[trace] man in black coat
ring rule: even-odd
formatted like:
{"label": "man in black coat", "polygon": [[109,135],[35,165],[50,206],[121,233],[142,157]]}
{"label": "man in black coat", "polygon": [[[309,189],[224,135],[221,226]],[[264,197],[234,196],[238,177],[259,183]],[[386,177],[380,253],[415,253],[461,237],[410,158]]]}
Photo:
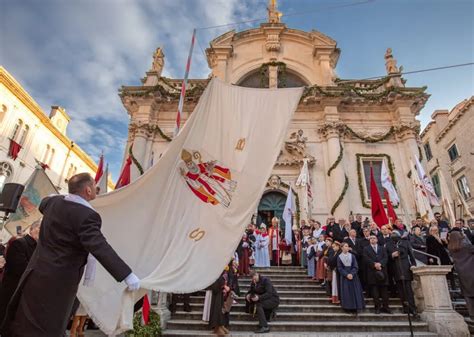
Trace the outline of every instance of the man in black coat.
{"label": "man in black coat", "polygon": [[359,256],[358,252],[358,248],[357,243],[359,239],[357,237],[357,232],[355,229],[351,229],[349,232],[349,236],[343,240],[343,242],[348,244],[350,249],[350,252],[357,257]]}
{"label": "man in black coat", "polygon": [[[387,289],[388,283],[387,263],[388,259],[386,248],[378,244],[377,236],[371,234],[370,239],[370,245],[364,248],[363,256],[367,270],[366,276],[366,280],[371,292],[375,306],[375,313],[378,314],[382,311],[386,313],[391,313],[389,306],[389,298]],[[382,297],[382,310],[381,308],[380,297]]]}
{"label": "man in black coat", "polygon": [[280,302],[278,294],[268,277],[262,277],[256,272],[251,272],[252,280],[250,289],[246,297],[246,312],[251,312],[251,309],[254,305],[259,321],[259,328],[255,333],[266,333],[270,331],[267,321],[275,316],[275,312]]}
{"label": "man in black coat", "polygon": [[365,247],[369,246],[370,244],[370,228],[368,227],[364,227],[362,231],[363,231],[363,237],[358,239],[356,248],[359,267],[358,274],[363,288],[366,292],[369,290],[367,285],[366,274],[366,267],[364,259],[362,258]]}
{"label": "man in black coat", "polygon": [[0,285],[0,317],[2,321],[4,316],[5,318],[6,308],[18,285],[22,275],[27,267],[27,266],[36,247],[40,229],[41,222],[39,220],[32,223],[28,234],[11,242],[8,248],[8,254],[6,257],[5,271],[3,279]]}
{"label": "man in black coat", "polygon": [[450,233],[453,231],[458,231],[462,233],[466,239],[466,241],[472,244],[474,244],[474,236],[471,232],[470,228],[465,226],[465,222],[464,219],[461,218],[456,220],[454,226],[449,232]]}
{"label": "man in black coat", "polygon": [[356,220],[351,223],[351,229],[352,229],[356,230],[357,236],[357,237],[361,237],[363,236],[362,229],[362,215],[358,213],[357,215],[356,213]]}
{"label": "man in black coat", "polygon": [[401,239],[400,233],[395,230],[392,234],[392,241],[388,242],[386,246],[389,257],[393,262],[394,267],[393,270],[393,277],[396,282],[400,298],[402,301],[405,313],[409,311],[412,314],[417,315],[413,291],[411,285],[413,278],[411,270],[411,266],[416,266],[416,261],[408,240]]}
{"label": "man in black coat", "polygon": [[129,290],[138,290],[140,286],[140,281],[137,277],[107,242],[101,231],[101,217],[88,202],[96,197],[96,185],[94,180],[87,172],[72,176],[68,183],[69,195],[65,196],[51,196],[42,200],[39,209],[43,216],[37,247],[24,273],[7,309],[7,316],[4,322],[4,329],[10,328],[8,337],[60,337],[64,334],[80,281],[90,252],[118,282],[125,281]]}

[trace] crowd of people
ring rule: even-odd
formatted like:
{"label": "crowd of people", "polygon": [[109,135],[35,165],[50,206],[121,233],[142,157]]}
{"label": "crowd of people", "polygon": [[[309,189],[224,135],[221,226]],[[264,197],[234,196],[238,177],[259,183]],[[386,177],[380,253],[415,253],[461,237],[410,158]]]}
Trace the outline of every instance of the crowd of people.
{"label": "crowd of people", "polygon": [[[261,268],[287,265],[300,266],[306,269],[308,278],[326,289],[329,301],[356,315],[366,308],[366,298],[373,298],[375,313],[391,314],[389,294],[400,296],[404,312],[417,316],[415,303],[411,282],[413,278],[411,268],[418,260],[426,264],[454,265],[454,271],[446,275],[452,288],[456,288],[455,272],[459,278],[461,290],[465,298],[470,317],[474,320],[474,277],[471,270],[474,263],[474,221],[457,220],[451,225],[436,212],[434,221],[427,223],[420,218],[414,219],[408,228],[399,218],[392,223],[381,226],[358,214],[347,219],[329,217],[324,225],[315,220],[301,221],[299,226],[293,225],[291,240],[285,240],[278,218],[273,218],[268,226],[250,224],[246,229],[232,259],[217,280],[206,289],[203,317],[216,335],[229,334],[231,309],[240,296],[245,298],[246,312],[259,320],[258,334],[270,331],[268,322],[275,319],[280,298],[270,279],[253,267]],[[90,251],[117,281],[124,281],[131,291],[139,288],[139,280],[108,244],[100,231],[100,218],[88,202],[95,197],[95,182],[89,174],[81,174],[70,178],[69,195],[45,198],[39,207],[44,216],[43,220],[32,223],[27,234],[13,238],[5,245],[0,245],[0,333],[2,337],[33,336],[62,336],[69,321],[72,336],[82,336],[87,313],[83,313],[75,295]],[[172,295],[170,310],[175,313],[178,300],[184,301],[184,311],[191,311],[189,295]],[[251,277],[249,289],[244,295],[239,288],[239,277]],[[51,310],[44,310],[42,303],[51,303]],[[67,272],[80,270],[80,274]]]}
{"label": "crowd of people", "polygon": [[302,220],[299,227],[293,225],[291,243],[285,240],[277,218],[272,218],[270,226],[263,224],[258,228],[253,223],[248,226],[237,249],[236,258],[241,262],[238,266],[238,275],[249,275],[251,267],[265,267],[281,265],[303,266],[307,271],[307,276],[326,289],[330,301],[346,310],[355,314],[365,309],[365,298],[374,298],[374,313],[392,313],[389,303],[389,296],[399,296],[403,305],[403,311],[417,317],[417,312],[411,282],[413,278],[411,267],[417,264],[417,260],[425,264],[454,265],[454,270],[447,275],[451,288],[457,288],[454,276],[454,271],[458,274],[461,290],[466,301],[470,317],[474,319],[474,277],[470,270],[474,264],[474,221],[466,222],[462,219],[457,219],[453,225],[442,219],[440,212],[435,214],[435,219],[428,223],[419,218],[413,220],[408,228],[399,218],[391,224],[379,226],[367,218],[363,220],[360,214],[336,221],[335,217],[329,217],[324,225],[317,221],[312,220],[306,221]]}

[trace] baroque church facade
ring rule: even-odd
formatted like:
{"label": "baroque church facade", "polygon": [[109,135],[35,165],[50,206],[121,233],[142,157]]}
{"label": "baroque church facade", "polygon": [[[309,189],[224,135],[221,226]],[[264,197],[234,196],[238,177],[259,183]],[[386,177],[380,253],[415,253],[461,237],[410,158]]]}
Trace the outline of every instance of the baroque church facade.
{"label": "baroque church facade", "polygon": [[[386,77],[373,80],[346,80],[338,78],[335,71],[340,53],[336,41],[318,31],[307,32],[290,28],[280,21],[280,14],[274,5],[270,5],[268,22],[256,28],[238,32],[232,30],[212,40],[206,52],[211,75],[234,85],[257,88],[305,87],[305,91],[289,126],[286,139],[255,214],[258,222],[268,222],[274,216],[281,217],[289,187],[296,193],[296,220],[313,218],[323,223],[331,213],[336,219],[359,213],[370,218],[370,166],[373,170],[382,197],[380,174],[382,160],[386,165],[402,202],[395,211],[407,221],[416,215],[413,186],[410,177],[410,159],[421,154],[418,139],[420,124],[417,118],[429,96],[423,88],[406,86],[390,49],[385,53]],[[152,66],[139,86],[123,86],[118,93],[130,117],[126,156],[132,153],[135,164],[132,169],[132,179],[151,166],[167,148],[173,134],[182,81],[161,76],[165,61],[163,52],[159,47],[153,56]],[[189,79],[182,117],[182,124],[190,116],[210,79]],[[305,160],[308,164],[313,198],[308,198],[306,190],[294,186]],[[263,127],[261,132],[272,132]]]}

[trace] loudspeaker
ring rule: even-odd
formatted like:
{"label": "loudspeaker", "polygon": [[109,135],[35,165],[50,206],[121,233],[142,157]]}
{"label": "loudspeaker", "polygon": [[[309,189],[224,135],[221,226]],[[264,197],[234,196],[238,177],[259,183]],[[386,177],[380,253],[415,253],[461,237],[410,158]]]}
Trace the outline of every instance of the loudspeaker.
{"label": "loudspeaker", "polygon": [[15,183],[6,183],[3,188],[2,192],[0,195],[0,211],[7,213],[15,213],[18,206],[19,201],[25,187],[23,185]]}

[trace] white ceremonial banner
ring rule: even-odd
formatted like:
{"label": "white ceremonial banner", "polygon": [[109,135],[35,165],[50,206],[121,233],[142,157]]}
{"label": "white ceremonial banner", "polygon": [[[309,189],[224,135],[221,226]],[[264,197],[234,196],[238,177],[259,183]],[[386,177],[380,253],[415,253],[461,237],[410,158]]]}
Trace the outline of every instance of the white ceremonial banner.
{"label": "white ceremonial banner", "polygon": [[299,188],[303,189],[302,197],[303,219],[307,221],[312,218],[312,200],[311,183],[311,179],[308,167],[308,158],[303,159],[303,164],[299,175],[295,184]]}
{"label": "white ceremonial banner", "polygon": [[229,85],[215,78],[210,81],[194,111],[183,128],[160,159],[143,175],[126,187],[98,197],[91,205],[101,214],[103,223],[102,230],[108,241],[142,281],[142,289],[134,294],[127,291],[124,282],[118,283],[98,264],[93,288],[80,286],[78,298],[99,327],[107,334],[118,333],[132,328],[133,302],[145,293],[146,289],[174,293],[189,293],[206,288],[217,279],[232,256],[246,226],[256,208],[281,148],[291,118],[298,104],[303,88],[275,89],[253,89]]}
{"label": "white ceremonial banner", "polygon": [[391,201],[393,205],[397,205],[400,204],[400,200],[396,190],[392,182],[392,180],[387,168],[384,160],[382,160],[381,175],[381,181],[382,185],[387,191],[389,195]]}
{"label": "white ceremonial banner", "polygon": [[291,186],[289,186],[289,188],[284,211],[282,217],[285,222],[285,235],[284,237],[287,243],[287,244],[291,245],[292,241],[292,221],[293,215],[295,211],[294,208],[293,195]]}
{"label": "white ceremonial banner", "polygon": [[416,155],[414,156],[415,160],[416,168],[420,179],[422,183],[423,187],[432,206],[441,206],[441,205],[436,194],[430,178],[425,172],[423,167],[418,159]]}

